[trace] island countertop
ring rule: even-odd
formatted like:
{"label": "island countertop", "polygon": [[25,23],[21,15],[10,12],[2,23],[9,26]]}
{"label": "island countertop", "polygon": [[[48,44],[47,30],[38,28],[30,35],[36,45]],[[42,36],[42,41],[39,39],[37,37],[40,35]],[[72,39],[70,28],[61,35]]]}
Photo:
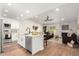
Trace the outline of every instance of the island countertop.
{"label": "island countertop", "polygon": [[25,37],[29,36],[32,37],[36,37],[40,36],[43,37],[43,35],[39,34],[41,35],[34,35],[30,34],[26,35],[25,33]]}

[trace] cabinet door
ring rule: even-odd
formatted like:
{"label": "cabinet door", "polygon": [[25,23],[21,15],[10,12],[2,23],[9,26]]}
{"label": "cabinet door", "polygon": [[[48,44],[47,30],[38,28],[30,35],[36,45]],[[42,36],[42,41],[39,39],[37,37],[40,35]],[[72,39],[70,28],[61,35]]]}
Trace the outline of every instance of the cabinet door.
{"label": "cabinet door", "polygon": [[35,52],[39,50],[43,47],[43,40],[42,36],[37,36],[33,38],[32,41],[32,51]]}
{"label": "cabinet door", "polygon": [[23,47],[25,48],[25,36],[23,35],[19,35],[18,44],[19,44]]}
{"label": "cabinet door", "polygon": [[26,42],[26,49],[30,51],[32,51],[32,37],[28,36],[25,38]]}
{"label": "cabinet door", "polygon": [[22,43],[22,45],[25,49],[25,36],[21,39]]}

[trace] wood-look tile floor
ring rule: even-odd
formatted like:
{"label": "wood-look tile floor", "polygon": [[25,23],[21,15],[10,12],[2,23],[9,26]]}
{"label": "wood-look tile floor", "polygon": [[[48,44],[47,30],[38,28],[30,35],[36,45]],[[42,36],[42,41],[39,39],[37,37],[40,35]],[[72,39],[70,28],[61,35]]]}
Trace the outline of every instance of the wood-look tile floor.
{"label": "wood-look tile floor", "polygon": [[[33,56],[79,56],[79,48],[72,48],[67,46],[63,44],[56,43],[49,41],[48,44],[47,48],[46,46],[44,50],[40,51]],[[4,53],[0,53],[1,56],[32,56],[31,53],[30,54],[27,50],[23,48],[19,45],[17,44],[19,43],[14,42],[13,43],[9,43],[5,45],[4,46]]]}

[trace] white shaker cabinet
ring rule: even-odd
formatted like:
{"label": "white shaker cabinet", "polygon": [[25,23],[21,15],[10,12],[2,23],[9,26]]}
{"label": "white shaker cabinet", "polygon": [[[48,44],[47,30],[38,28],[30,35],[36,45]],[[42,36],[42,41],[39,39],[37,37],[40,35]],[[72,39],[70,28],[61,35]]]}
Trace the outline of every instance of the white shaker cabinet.
{"label": "white shaker cabinet", "polygon": [[43,37],[41,36],[26,36],[25,40],[26,38],[26,46],[25,44],[26,47],[25,48],[31,52],[33,54],[37,53],[39,51],[44,49],[43,45],[44,47],[43,42]]}
{"label": "white shaker cabinet", "polygon": [[25,48],[25,44],[26,40],[25,42],[25,36],[22,36],[22,34],[18,40],[18,44],[22,46],[24,48]]}
{"label": "white shaker cabinet", "polygon": [[33,55],[39,51],[44,49],[43,40],[44,42],[43,37],[44,36],[38,35],[25,35],[25,39],[24,36],[22,37],[21,38],[18,42],[20,45],[32,53],[32,55]]}

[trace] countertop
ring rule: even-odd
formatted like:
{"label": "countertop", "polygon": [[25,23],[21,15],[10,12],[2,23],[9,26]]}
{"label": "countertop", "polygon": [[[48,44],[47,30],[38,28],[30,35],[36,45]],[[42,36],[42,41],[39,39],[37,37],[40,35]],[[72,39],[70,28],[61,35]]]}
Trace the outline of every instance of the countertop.
{"label": "countertop", "polygon": [[27,34],[29,35],[25,34],[26,38],[27,36],[34,37],[43,36],[41,35],[37,35]]}

